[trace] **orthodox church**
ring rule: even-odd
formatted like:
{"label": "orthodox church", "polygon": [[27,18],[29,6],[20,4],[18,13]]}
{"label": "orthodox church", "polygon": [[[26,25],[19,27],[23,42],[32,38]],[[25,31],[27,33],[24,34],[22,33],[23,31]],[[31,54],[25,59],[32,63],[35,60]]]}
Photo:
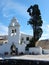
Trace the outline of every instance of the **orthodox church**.
{"label": "orthodox church", "polygon": [[2,36],[0,36],[0,54],[2,55],[6,54],[4,55],[8,54],[6,55],[10,54],[8,55],[12,54],[10,55],[14,54],[18,54],[23,53],[25,54],[26,52],[25,48],[26,46],[29,42],[29,40],[33,37],[31,35],[27,35],[22,33],[20,33],[20,25],[15,17],[13,17],[8,27],[8,35]]}

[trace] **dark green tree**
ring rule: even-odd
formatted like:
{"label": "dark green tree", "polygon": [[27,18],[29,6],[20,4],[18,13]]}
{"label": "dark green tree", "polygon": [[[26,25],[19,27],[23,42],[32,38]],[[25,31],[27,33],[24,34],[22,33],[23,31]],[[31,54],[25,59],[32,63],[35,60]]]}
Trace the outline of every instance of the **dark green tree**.
{"label": "dark green tree", "polygon": [[33,36],[28,45],[26,46],[33,47],[34,45],[34,48],[37,41],[38,41],[42,34],[42,32],[43,32],[41,27],[43,22],[41,16],[41,14],[39,8],[37,4],[36,3],[33,7],[32,4],[28,9],[27,11],[29,14],[31,18],[29,19],[28,24],[30,24],[33,30]]}

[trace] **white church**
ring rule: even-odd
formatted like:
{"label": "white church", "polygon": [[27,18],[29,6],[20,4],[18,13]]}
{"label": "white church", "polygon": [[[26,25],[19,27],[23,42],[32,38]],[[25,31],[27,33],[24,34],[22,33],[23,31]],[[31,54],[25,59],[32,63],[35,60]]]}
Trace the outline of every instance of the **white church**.
{"label": "white church", "polygon": [[0,55],[2,55],[6,54],[4,55],[8,54],[6,55],[10,54],[8,55],[17,54],[24,53],[25,55],[26,52],[25,47],[26,49],[26,45],[30,42],[28,41],[33,37],[31,35],[27,35],[23,33],[20,33],[20,25],[15,17],[13,17],[8,27],[8,35],[2,36],[0,36]]}
{"label": "white church", "polygon": [[[29,53],[34,54],[40,54],[41,55],[43,50],[44,54],[49,54],[49,49],[47,50],[48,49],[43,49],[39,46],[41,45],[34,47],[30,47],[29,50],[26,50],[26,46],[29,42],[29,40],[33,37],[30,35],[28,35],[20,32],[20,25],[16,18],[14,17],[13,17],[8,27],[8,35],[0,35],[0,57],[1,55],[5,56],[3,55],[7,56],[10,55],[14,55],[27,54],[31,54]],[[39,43],[41,44],[40,41]],[[43,44],[43,43],[42,42],[42,44]]]}

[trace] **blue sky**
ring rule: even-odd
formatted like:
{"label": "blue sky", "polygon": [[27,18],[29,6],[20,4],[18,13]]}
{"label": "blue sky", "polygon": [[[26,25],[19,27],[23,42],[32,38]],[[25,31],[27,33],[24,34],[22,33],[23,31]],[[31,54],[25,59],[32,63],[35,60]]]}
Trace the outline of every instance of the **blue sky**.
{"label": "blue sky", "polygon": [[8,27],[10,22],[12,18],[12,17],[16,17],[20,25],[20,31],[25,33],[28,34],[32,35],[33,34],[32,29],[30,25],[27,25],[27,21],[28,21],[30,17],[28,13],[27,14],[27,10],[31,5],[38,4],[39,6],[39,8],[41,12],[41,16],[43,21],[42,30],[43,28],[43,33],[41,38],[39,39],[49,39],[49,0],[0,0],[0,35],[8,34]]}

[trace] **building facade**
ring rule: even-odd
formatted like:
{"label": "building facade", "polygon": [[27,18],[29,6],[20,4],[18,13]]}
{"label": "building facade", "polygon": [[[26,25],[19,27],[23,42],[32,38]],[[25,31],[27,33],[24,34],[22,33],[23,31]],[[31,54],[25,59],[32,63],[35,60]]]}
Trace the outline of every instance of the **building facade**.
{"label": "building facade", "polygon": [[[11,53],[15,54],[13,53],[18,53],[18,54],[23,52],[24,54],[25,52],[25,48],[28,43],[29,43],[29,40],[33,37],[31,35],[27,35],[22,33],[20,33],[20,25],[15,17],[13,17],[8,27],[8,35],[4,36],[0,36],[0,54],[13,54]],[[2,41],[2,42],[1,43],[1,41]],[[2,45],[1,46],[1,44],[2,44]]]}

